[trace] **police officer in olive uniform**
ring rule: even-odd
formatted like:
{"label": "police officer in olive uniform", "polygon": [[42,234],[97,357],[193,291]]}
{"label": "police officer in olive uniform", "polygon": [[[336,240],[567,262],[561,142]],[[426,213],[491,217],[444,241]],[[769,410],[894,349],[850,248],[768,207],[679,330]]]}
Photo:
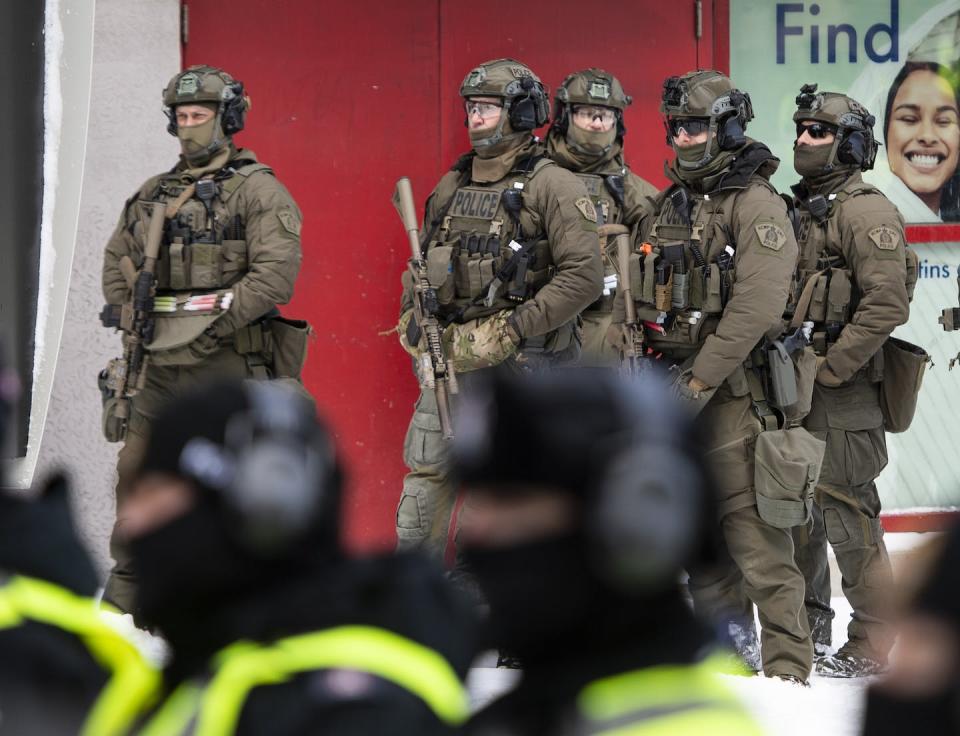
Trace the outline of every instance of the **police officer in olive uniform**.
{"label": "police officer in olive uniform", "polygon": [[[551,161],[531,131],[547,122],[549,103],[544,85],[528,67],[513,59],[499,59],[479,65],[468,73],[460,89],[472,151],[460,158],[427,199],[422,238],[431,286],[435,291],[447,354],[463,386],[471,381],[471,372],[506,362],[519,371],[576,359],[579,354],[580,337],[576,316],[600,296],[602,280],[595,207],[582,183],[571,173]],[[423,388],[404,443],[404,459],[409,469],[397,511],[398,549],[421,548],[442,559],[456,490],[448,475],[447,454],[433,389]],[[416,357],[426,344],[412,313],[410,283],[406,280],[399,331],[402,345]]]}
{"label": "police officer in olive uniform", "polygon": [[765,675],[806,682],[811,668],[812,648],[803,609],[804,582],[795,562],[791,531],[760,516],[754,478],[754,451],[761,431],[778,427],[755,373],[744,366],[765,334],[779,331],[797,255],[796,242],[782,201],[768,180],[780,163],[763,144],[746,138],[744,128],[753,115],[749,96],[735,88],[729,79],[716,71],[699,71],[665,80],[661,107],[676,160],[664,171],[673,184],[656,198],[656,214],[643,220],[630,262],[631,286],[648,349],[676,368],[678,394],[702,409],[702,418],[712,430],[708,450],[721,486],[720,523],[732,565],[725,575],[730,581],[691,569],[691,588],[698,610],[714,614],[730,606],[730,590],[737,591],[741,574],[746,594],[760,609],[762,667]]}
{"label": "police officer in olive uniform", "polygon": [[812,407],[804,426],[828,443],[811,524],[796,529],[797,559],[807,580],[806,606],[816,645],[829,647],[832,617],[827,542],[833,546],[845,594],[853,609],[847,641],[836,654],[817,662],[817,673],[843,677],[874,674],[884,668],[893,636],[884,600],[894,584],[879,518],[881,507],[875,480],[888,461],[879,393],[883,344],[894,329],[908,320],[909,309],[903,221],[896,207],[876,188],[863,182],[861,172],[872,168],[877,148],[873,135],[874,117],[858,102],[840,93],[816,92],[816,85],[805,85],[797,99],[794,167],[803,178],[793,189],[798,214],[799,280],[790,305],[814,324],[813,345],[819,358]]}
{"label": "police officer in olive uniform", "polygon": [[[629,170],[623,159],[623,141],[626,130],[623,119],[624,110],[632,101],[617,78],[601,69],[592,68],[570,74],[555,92],[553,122],[546,139],[548,155],[556,162],[575,173],[583,182],[597,210],[598,222],[625,225],[632,228],[649,209],[658,189]],[[580,365],[611,364],[619,359],[618,349],[606,338],[612,319],[612,308],[616,290],[616,256],[612,238],[601,241],[601,250],[604,262],[604,287],[602,296],[582,313],[583,329],[583,350]]]}
{"label": "police officer in olive uniform", "polygon": [[717,676],[726,659],[704,655],[711,650],[710,634],[685,603],[678,582],[681,569],[714,559],[719,541],[715,526],[716,492],[708,472],[703,444],[692,423],[671,400],[661,381],[626,382],[609,369],[586,368],[525,378],[494,371],[471,396],[464,395],[461,431],[453,440],[453,463],[469,497],[461,527],[462,553],[489,603],[488,643],[514,651],[525,665],[520,685],[476,714],[463,730],[469,735],[528,736],[540,734],[757,734],[758,729]]}
{"label": "police officer in olive uniform", "polygon": [[[110,441],[125,441],[118,458],[117,497],[122,498],[128,484],[130,469],[140,455],[149,423],[159,409],[184,390],[212,377],[269,378],[275,373],[271,355],[276,352],[271,328],[277,305],[290,301],[301,258],[300,242],[301,214],[295,202],[267,165],[257,162],[254,152],[234,146],[233,135],[242,130],[249,105],[242,83],[212,66],[194,66],[175,76],[163,92],[169,133],[180,139],[182,154],[174,169],[151,178],[127,201],[118,224],[105,249],[102,278],[107,305],[130,303],[132,288],[143,262],[152,202],[165,203],[164,233],[155,270],[157,292],[152,306],[153,336],[147,343],[146,383],[133,398],[132,412],[124,432],[108,432]],[[115,562],[104,597],[125,611],[131,611],[134,578],[116,532],[124,521],[120,516],[110,546]],[[117,426],[105,415],[105,427]]]}

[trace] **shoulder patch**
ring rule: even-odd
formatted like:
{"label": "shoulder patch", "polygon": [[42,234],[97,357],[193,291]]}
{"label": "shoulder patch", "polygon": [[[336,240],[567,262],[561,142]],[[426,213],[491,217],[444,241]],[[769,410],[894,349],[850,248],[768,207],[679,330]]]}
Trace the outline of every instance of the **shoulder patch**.
{"label": "shoulder patch", "polygon": [[755,229],[761,245],[775,251],[780,251],[788,239],[782,228],[773,223],[762,223],[756,225]]}
{"label": "shoulder patch", "polygon": [[585,197],[580,197],[575,201],[575,205],[585,219],[596,224],[597,220],[597,216],[595,206],[589,198],[584,196]]}
{"label": "shoulder patch", "polygon": [[868,236],[879,250],[891,251],[896,249],[900,241],[899,233],[893,228],[886,225],[881,225],[872,229],[868,232]]}
{"label": "shoulder patch", "polygon": [[301,231],[302,225],[300,220],[291,209],[283,209],[276,214],[281,224],[286,231],[295,236],[299,236]]}

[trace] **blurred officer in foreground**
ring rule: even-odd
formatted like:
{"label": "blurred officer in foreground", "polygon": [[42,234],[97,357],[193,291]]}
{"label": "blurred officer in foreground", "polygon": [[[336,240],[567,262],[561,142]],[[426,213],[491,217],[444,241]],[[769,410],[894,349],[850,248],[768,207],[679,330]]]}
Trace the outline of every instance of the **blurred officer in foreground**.
{"label": "blurred officer in foreground", "polygon": [[[109,736],[120,733],[129,715],[130,704],[152,689],[160,677],[142,659],[134,646],[102,620],[94,598],[98,584],[94,567],[73,526],[65,479],[55,476],[36,498],[21,492],[0,489],[0,733],[18,735],[82,734],[86,736]],[[0,367],[0,437],[12,401],[15,378]]]}
{"label": "blurred officer in foreground", "polygon": [[462,400],[453,448],[453,464],[468,493],[461,533],[464,557],[489,602],[489,643],[516,653],[526,669],[519,687],[477,714],[466,727],[466,733],[499,735],[581,733],[755,734],[759,731],[719,681],[714,660],[703,658],[711,640],[683,600],[678,581],[683,566],[696,566],[712,559],[717,545],[714,492],[695,431],[669,402],[662,384],[626,384],[611,371],[587,370],[555,373],[531,380],[499,372]]}
{"label": "blurred officer in foreground", "polygon": [[[632,172],[624,161],[623,146],[625,133],[624,111],[633,102],[617,78],[601,69],[592,68],[570,74],[559,86],[554,97],[554,118],[546,139],[548,156],[577,175],[584,184],[596,210],[598,224],[621,224],[632,228],[652,206],[650,199],[658,193],[655,187]],[[620,352],[606,339],[612,320],[612,309],[617,286],[615,245],[612,238],[601,238],[601,247],[604,269],[604,287],[602,295],[582,313],[583,333],[581,365],[617,364]]]}
{"label": "blurred officer in foreground", "polygon": [[944,547],[906,617],[899,622],[896,655],[888,676],[871,685],[868,695],[863,734],[867,736],[883,736],[908,733],[927,734],[960,734],[960,527],[955,526],[948,536]]}
{"label": "blurred officer in foreground", "polygon": [[166,701],[147,720],[150,734],[178,734],[195,717],[203,734],[442,734],[466,717],[467,699],[461,682],[472,655],[462,610],[431,563],[411,555],[352,561],[344,558],[338,545],[341,475],[329,432],[317,422],[311,403],[279,381],[218,384],[174,402],[157,418],[123,512],[133,561],[141,582],[136,599],[138,617],[170,641],[172,660],[164,672]]}
{"label": "blurred officer in foreground", "polygon": [[[818,358],[811,410],[803,425],[827,444],[810,524],[794,528],[797,560],[806,581],[806,608],[815,645],[824,656],[817,664],[816,672],[829,677],[869,676],[884,669],[894,636],[887,608],[893,577],[879,516],[881,504],[875,481],[887,462],[885,431],[904,431],[885,422],[880,382],[897,380],[898,374],[885,345],[894,329],[907,322],[916,271],[909,284],[903,220],[896,207],[876,188],[864,182],[861,173],[872,168],[877,149],[873,134],[874,118],[858,101],[836,92],[817,92],[817,85],[804,85],[797,100],[794,168],[803,178],[793,189],[798,216],[799,279],[788,309],[795,325],[807,320],[813,324],[813,346]],[[829,654],[833,616],[827,542],[834,550],[844,593],[853,610],[846,643],[834,654]],[[907,381],[901,381],[894,393],[916,397]]]}

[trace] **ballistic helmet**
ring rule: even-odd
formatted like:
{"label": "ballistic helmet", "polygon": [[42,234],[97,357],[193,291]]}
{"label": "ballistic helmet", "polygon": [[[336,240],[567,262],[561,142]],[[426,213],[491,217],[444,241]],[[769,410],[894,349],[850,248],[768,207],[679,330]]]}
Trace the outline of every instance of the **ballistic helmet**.
{"label": "ballistic helmet", "polygon": [[838,165],[855,166],[865,171],[873,168],[878,148],[873,132],[875,117],[860,103],[844,94],[831,92],[817,92],[817,84],[804,84],[796,98],[797,110],[793,116],[794,122],[798,124],[804,121],[820,122],[829,126],[835,133],[833,145],[825,170],[829,172]]}
{"label": "ballistic helmet", "polygon": [[539,77],[527,66],[516,60],[506,58],[486,62],[474,68],[468,73],[460,87],[460,96],[465,99],[476,97],[501,97],[503,107],[498,125],[490,137],[474,141],[474,146],[489,146],[497,144],[504,139],[504,123],[508,120],[512,130],[517,133],[533,130],[545,124],[549,118],[548,92]]}

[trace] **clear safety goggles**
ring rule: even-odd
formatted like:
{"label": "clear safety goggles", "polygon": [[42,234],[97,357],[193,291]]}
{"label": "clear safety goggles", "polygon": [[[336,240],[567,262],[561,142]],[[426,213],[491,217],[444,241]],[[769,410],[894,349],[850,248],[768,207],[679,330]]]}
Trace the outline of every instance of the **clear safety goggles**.
{"label": "clear safety goggles", "polygon": [[492,117],[499,116],[503,106],[496,103],[482,102],[471,100],[466,100],[464,104],[466,115],[469,117],[475,114],[479,115],[482,119],[487,119]]}
{"label": "clear safety goggles", "polygon": [[616,121],[616,112],[612,109],[600,106],[580,105],[573,106],[573,115],[580,122],[587,124],[598,118],[604,126],[610,126]]}

